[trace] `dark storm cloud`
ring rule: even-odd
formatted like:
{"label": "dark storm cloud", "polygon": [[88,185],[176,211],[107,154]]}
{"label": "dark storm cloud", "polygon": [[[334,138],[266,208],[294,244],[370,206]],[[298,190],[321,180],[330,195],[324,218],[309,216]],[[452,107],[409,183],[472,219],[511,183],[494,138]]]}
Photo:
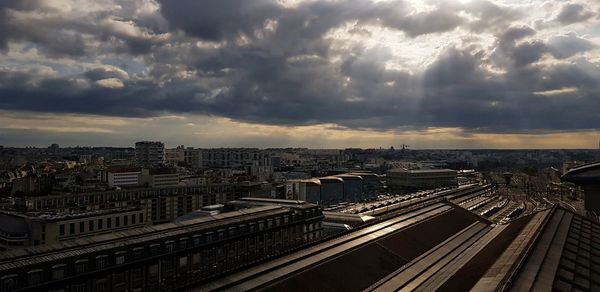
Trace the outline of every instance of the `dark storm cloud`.
{"label": "dark storm cloud", "polygon": [[[467,4],[447,3],[430,9],[416,11],[403,1],[376,2],[358,1],[333,1],[305,3],[296,7],[286,7],[275,1],[248,1],[244,0],[200,1],[196,0],[160,1],[160,13],[136,15],[138,8],[144,1],[126,2],[121,12],[99,13],[65,19],[55,15],[23,23],[12,13],[17,9],[28,11],[36,8],[36,3],[8,6],[0,0],[8,20],[1,20],[0,45],[10,42],[30,42],[40,47],[46,55],[98,60],[118,55],[126,59],[137,57],[146,66],[144,72],[134,74],[113,66],[90,66],[83,72],[66,74],[0,67],[0,109],[95,114],[114,116],[153,116],[169,113],[198,113],[230,118],[240,121],[281,125],[297,125],[334,123],[343,127],[383,129],[441,127],[460,127],[470,131],[490,131],[494,132],[590,129],[600,124],[600,118],[597,114],[600,78],[597,64],[576,61],[560,65],[542,64],[545,58],[574,59],[598,46],[577,33],[557,34],[547,40],[537,39],[537,30],[514,21],[524,16],[522,11],[485,1],[473,1]],[[440,43],[441,52],[421,68],[397,68],[390,65],[397,57],[388,44],[368,47],[359,41],[344,43],[332,32],[337,29],[351,33],[355,37],[370,37],[369,25],[404,32],[406,42],[428,40],[435,45],[437,36],[454,31],[488,34],[496,38],[489,45]],[[560,95],[561,88],[571,88],[568,95]],[[89,46],[89,39],[98,42],[98,47]]]}
{"label": "dark storm cloud", "polygon": [[204,0],[200,1],[192,0],[174,1],[160,0],[162,13],[172,28],[180,29],[191,35],[207,40],[216,41],[238,37],[242,34],[252,37],[256,31],[264,28],[266,20],[276,20],[280,22],[280,27],[278,31],[282,34],[291,33],[300,33],[299,37],[318,37],[330,29],[345,22],[354,21],[369,22],[380,21],[383,25],[403,31],[408,35],[413,37],[426,34],[449,31],[465,21],[454,12],[439,10],[414,13],[407,8],[403,1],[396,0],[385,3],[375,3],[357,0],[334,2],[314,2],[294,8],[285,8],[274,1],[264,0],[254,1],[234,0],[216,1]]}
{"label": "dark storm cloud", "polygon": [[568,3],[570,4],[565,4],[562,8],[560,12],[557,16],[558,21],[563,24],[570,24],[584,21],[594,16],[594,13],[590,11],[584,6],[578,3]]}
{"label": "dark storm cloud", "polygon": [[254,29],[261,28],[265,20],[280,14],[281,7],[272,1],[264,0],[247,1],[243,0],[222,0],[218,1],[206,0],[199,0],[167,1],[160,0],[163,16],[168,20],[171,27],[181,29],[191,34],[204,39],[217,41],[227,37],[236,36],[242,32],[252,35]]}
{"label": "dark storm cloud", "polygon": [[12,0],[0,0],[0,52],[6,50],[8,45],[8,39],[16,35],[13,27],[10,22],[10,10],[27,10],[35,8],[37,1],[31,0],[16,1]]}

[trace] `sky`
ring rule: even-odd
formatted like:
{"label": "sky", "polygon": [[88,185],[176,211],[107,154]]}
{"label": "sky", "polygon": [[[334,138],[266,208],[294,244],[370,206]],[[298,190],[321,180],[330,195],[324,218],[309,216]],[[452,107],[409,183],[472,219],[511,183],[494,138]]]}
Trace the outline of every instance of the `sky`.
{"label": "sky", "polygon": [[326,1],[278,0],[0,0],[0,146],[46,146],[54,142],[64,146],[131,146],[138,140],[161,140],[171,147],[182,145],[194,147],[306,147],[314,148],[387,147],[408,144],[412,148],[597,148],[600,137],[600,0],[547,1],[535,0],[371,0]]}

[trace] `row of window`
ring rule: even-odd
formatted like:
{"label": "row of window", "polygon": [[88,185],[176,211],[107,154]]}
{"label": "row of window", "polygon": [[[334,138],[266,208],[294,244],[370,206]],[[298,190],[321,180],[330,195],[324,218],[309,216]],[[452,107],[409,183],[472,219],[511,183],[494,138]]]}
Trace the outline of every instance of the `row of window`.
{"label": "row of window", "polygon": [[[81,221],[77,223],[73,222],[68,224],[59,224],[59,235],[63,236],[67,235],[66,229],[68,225],[68,235],[80,234],[83,233],[92,232],[95,230],[103,230],[115,228],[123,227],[131,225],[140,224],[144,223],[144,213],[138,213],[140,214],[121,215],[114,217],[105,218],[101,218],[96,220],[87,220],[87,225],[85,221]],[[76,226],[78,227],[76,230]]]}
{"label": "row of window", "polygon": [[157,196],[170,196],[180,194],[208,194],[225,192],[231,189],[232,185],[210,185],[206,186],[174,187],[173,188],[140,190],[133,191],[129,190],[123,191],[115,191],[91,193],[87,194],[82,194],[77,197],[41,198],[32,198],[34,206],[38,208],[45,206],[52,206],[63,205],[69,202],[77,203],[98,202],[110,200],[132,200],[142,198]]}
{"label": "row of window", "polygon": [[[289,222],[289,215],[274,217],[235,226],[224,227],[217,230],[209,231],[189,237],[183,237],[176,240],[167,240],[162,243],[156,243],[145,246],[135,247],[128,251],[117,251],[111,255],[107,254],[98,255],[90,259],[78,259],[71,265],[60,264],[52,266],[51,272],[46,275],[42,269],[31,269],[26,275],[27,285],[31,286],[39,284],[46,280],[60,280],[72,273],[77,274],[85,273],[95,269],[103,269],[113,265],[121,265],[129,261],[142,260],[149,257],[173,252],[179,249],[184,249],[192,247],[199,247],[220,240],[271,227]],[[196,253],[192,258],[192,263],[201,264],[208,267],[223,262],[229,262],[228,266],[245,255],[263,256],[279,251],[284,247],[303,238],[303,225],[296,225],[287,228],[261,234],[257,234],[242,238],[234,242],[230,242],[201,251],[206,261],[200,262],[200,253]],[[17,275],[10,275],[2,278],[3,291],[9,291],[12,289],[3,289],[16,284]],[[185,256],[179,259],[179,267],[186,267],[189,259]],[[318,226],[315,222],[309,229],[313,229]],[[168,265],[164,265],[164,272],[168,272]]]}

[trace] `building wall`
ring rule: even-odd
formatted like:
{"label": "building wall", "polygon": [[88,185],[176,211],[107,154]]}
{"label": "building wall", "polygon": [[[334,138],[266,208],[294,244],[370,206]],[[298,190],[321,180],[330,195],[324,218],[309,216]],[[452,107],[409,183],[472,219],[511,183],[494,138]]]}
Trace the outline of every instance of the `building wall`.
{"label": "building wall", "polygon": [[144,214],[142,209],[117,212],[109,214],[104,214],[85,216],[73,219],[57,220],[51,220],[35,219],[31,221],[32,229],[32,237],[33,245],[41,244],[53,244],[58,242],[96,235],[149,225],[152,223]]}
{"label": "building wall", "polygon": [[130,206],[136,206],[142,199],[155,198],[165,196],[206,195],[207,201],[217,201],[231,197],[234,193],[234,185],[230,184],[209,184],[205,185],[183,186],[160,188],[145,188],[84,193],[55,195],[31,197],[26,198],[26,204],[30,211],[43,211],[68,212]]}
{"label": "building wall", "polygon": [[166,174],[154,175],[152,176],[151,187],[168,187],[177,186],[179,183],[179,175],[175,173],[176,174]]}
{"label": "building wall", "polygon": [[352,175],[356,175],[360,176],[363,180],[363,195],[365,199],[372,199],[376,197],[383,188],[383,184],[380,177],[376,174],[372,173],[349,173]]}
{"label": "building wall", "polygon": [[420,171],[416,172],[410,171],[391,171],[387,173],[387,184],[393,189],[414,189],[433,188],[442,187],[457,186],[457,172],[452,170],[446,171]]}
{"label": "building wall", "polygon": [[36,259],[21,267],[13,267],[0,263],[3,267],[0,272],[3,276],[0,280],[0,292],[25,288],[41,291],[59,290],[68,291],[160,291],[180,289],[192,284],[201,282],[213,277],[224,274],[259,260],[264,260],[284,251],[294,248],[318,238],[321,231],[322,213],[317,208],[301,212],[289,210],[263,216],[254,215],[238,219],[235,223],[200,229],[180,225],[177,235],[154,236],[136,241],[123,239],[125,244],[115,244],[110,247],[99,245],[87,246],[76,253],[65,254],[56,260],[44,261],[45,253],[36,254]]}
{"label": "building wall", "polygon": [[320,184],[318,184],[311,182],[308,182],[304,183],[304,190],[307,203],[308,202],[315,203],[319,203],[321,200],[321,188]]}
{"label": "building wall", "polygon": [[143,169],[140,175],[140,185],[143,185],[147,187],[157,188],[166,187],[174,187],[179,185],[179,173],[173,173],[151,174],[150,169]]}
{"label": "building wall", "polygon": [[161,142],[144,141],[142,142],[137,142],[135,145],[135,154],[136,164],[140,166],[154,166],[166,163],[165,162],[165,153],[164,144]]}
{"label": "building wall", "polygon": [[135,186],[139,185],[139,178],[140,172],[136,171],[134,172],[109,172],[107,175],[107,181],[108,185],[112,187],[123,186]]}
{"label": "building wall", "polygon": [[342,180],[338,178],[320,178],[321,186],[321,197],[320,195],[321,200],[320,205],[330,205],[339,203],[344,201],[344,185]]}
{"label": "building wall", "polygon": [[344,201],[349,202],[355,202],[360,201],[364,199],[363,194],[363,181],[360,176],[346,175],[339,175],[338,177],[343,179],[344,191]]}
{"label": "building wall", "polygon": [[165,149],[165,161],[168,163],[177,164],[181,162],[185,162],[185,150],[180,148],[176,148],[174,149]]}

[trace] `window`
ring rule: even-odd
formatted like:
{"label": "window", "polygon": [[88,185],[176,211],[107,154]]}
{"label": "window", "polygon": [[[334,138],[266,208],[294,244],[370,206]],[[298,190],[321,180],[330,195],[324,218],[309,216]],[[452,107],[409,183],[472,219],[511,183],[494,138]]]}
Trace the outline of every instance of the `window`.
{"label": "window", "polygon": [[125,281],[125,273],[116,273],[112,275],[112,280],[115,286],[116,285],[123,285]]}
{"label": "window", "polygon": [[130,276],[132,280],[143,279],[143,268],[135,268],[130,270]]}
{"label": "window", "polygon": [[1,285],[0,289],[2,289],[2,291],[11,291],[16,289],[16,280],[18,277],[17,275],[13,274],[9,275],[6,275],[1,277],[0,279]]}
{"label": "window", "polygon": [[151,244],[150,247],[150,251],[152,255],[156,255],[160,253],[160,245],[158,244]]}
{"label": "window", "polygon": [[64,278],[64,274],[65,266],[64,264],[57,264],[59,265],[54,265],[52,268],[52,280],[60,280]]}
{"label": "window", "polygon": [[85,231],[84,225],[85,225],[83,221],[81,222],[79,222],[79,232],[82,233]]}
{"label": "window", "polygon": [[59,232],[60,236],[64,236],[65,234],[65,225],[63,224],[62,223],[59,227]]}
{"label": "window", "polygon": [[123,264],[125,261],[125,252],[118,252],[117,254],[116,252],[115,263],[118,265]]}
{"label": "window", "polygon": [[87,268],[88,260],[83,259],[81,260],[77,260],[75,263],[75,271],[78,275],[79,274],[83,273],[87,271]]}
{"label": "window", "polygon": [[98,219],[98,228],[99,230],[103,229],[103,219]]}
{"label": "window", "polygon": [[115,226],[118,227],[120,226],[120,217],[115,217]]}
{"label": "window", "polygon": [[123,224],[124,226],[128,225],[128,216],[126,215],[124,216],[123,217]]}
{"label": "window", "polygon": [[195,267],[201,264],[201,257],[200,253],[194,253],[196,254],[192,254],[192,265]]}
{"label": "window", "polygon": [[166,252],[172,252],[174,248],[173,247],[173,241],[169,241],[165,242],[165,244]]}
{"label": "window", "polygon": [[144,221],[143,213],[139,213],[139,217],[138,215],[139,219],[139,223],[143,223]]}
{"label": "window", "polygon": [[179,268],[181,269],[185,269],[187,265],[188,259],[187,257],[180,257],[179,262]]}
{"label": "window", "polygon": [[105,268],[108,264],[108,256],[104,255],[101,255],[96,257],[96,268],[100,269]]}
{"label": "window", "polygon": [[143,249],[144,251],[143,247],[137,247],[133,249],[133,254],[135,259],[141,259],[143,256]]}
{"label": "window", "polygon": [[28,272],[28,284],[31,285],[36,285],[40,283],[41,283],[43,270],[39,269],[35,269]]}
{"label": "window", "polygon": [[110,229],[112,226],[112,218],[107,218],[106,221],[107,219],[106,223],[106,227]]}
{"label": "window", "polygon": [[108,291],[108,283],[107,279],[98,279],[97,281],[96,279],[95,288],[96,288],[95,291]]}
{"label": "window", "polygon": [[89,231],[93,231],[94,229],[94,221],[92,220],[91,219],[88,223],[88,229]]}
{"label": "window", "polygon": [[150,279],[155,278],[158,274],[158,265],[150,265],[148,269],[148,274]]}
{"label": "window", "polygon": [[86,290],[86,283],[81,283],[79,284],[75,284],[71,285],[71,291],[74,292],[85,292]]}

